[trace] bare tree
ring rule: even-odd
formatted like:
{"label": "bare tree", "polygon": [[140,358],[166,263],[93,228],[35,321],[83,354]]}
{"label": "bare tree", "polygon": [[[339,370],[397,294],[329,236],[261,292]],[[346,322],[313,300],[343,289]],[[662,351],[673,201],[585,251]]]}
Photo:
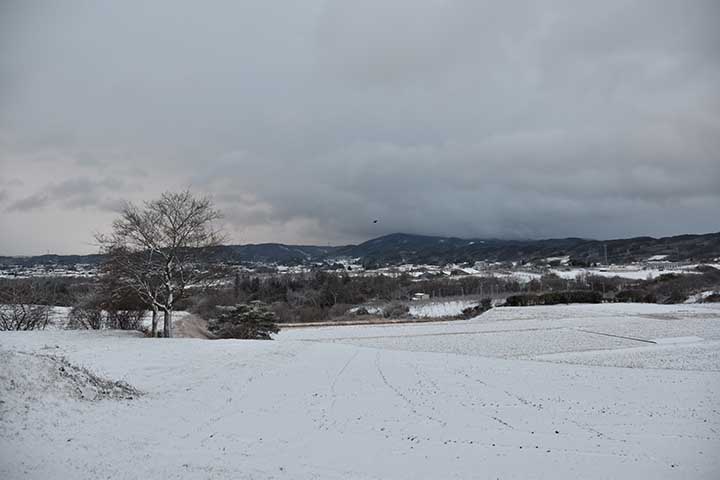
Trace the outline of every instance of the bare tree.
{"label": "bare tree", "polygon": [[93,291],[80,297],[72,308],[68,317],[66,328],[71,329],[87,329],[98,330],[106,327],[106,319],[101,305],[101,301]]}
{"label": "bare tree", "polygon": [[164,312],[164,337],[172,337],[172,317],[176,302],[186,295],[188,287],[200,286],[204,281],[209,279],[209,270],[202,260],[209,248],[220,244],[222,237],[214,225],[221,215],[208,197],[195,197],[189,190],[178,193],[163,193],[159,199],[144,203],[141,207],[129,202],[124,206],[119,217],[113,224],[111,235],[98,235],[102,253],[107,255],[106,270],[114,273],[122,286],[136,292],[154,311],[153,330],[155,330],[158,310]]}

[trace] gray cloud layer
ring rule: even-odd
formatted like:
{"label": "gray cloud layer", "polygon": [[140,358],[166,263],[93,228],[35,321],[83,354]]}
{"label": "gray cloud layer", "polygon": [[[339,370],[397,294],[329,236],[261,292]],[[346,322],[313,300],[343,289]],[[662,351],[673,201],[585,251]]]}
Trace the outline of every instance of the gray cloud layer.
{"label": "gray cloud layer", "polygon": [[120,199],[148,200],[164,189],[190,187],[213,195],[224,213],[234,241],[347,242],[394,231],[470,236],[521,237],[660,235],[720,230],[720,29],[716,28],[720,7],[716,1],[610,0],[605,2],[440,0],[267,2],[258,0],[215,2],[201,9],[196,2],[4,2],[0,16],[0,221],[13,229],[0,240],[0,252],[87,251],[92,231],[105,228]]}

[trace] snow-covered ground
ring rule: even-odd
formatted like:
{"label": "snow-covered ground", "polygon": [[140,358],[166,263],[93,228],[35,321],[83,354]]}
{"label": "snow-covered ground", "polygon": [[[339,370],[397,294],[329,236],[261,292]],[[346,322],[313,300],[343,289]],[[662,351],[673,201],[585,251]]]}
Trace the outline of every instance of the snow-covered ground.
{"label": "snow-covered ground", "polygon": [[[474,320],[410,325],[357,326],[287,329],[274,342],[143,338],[131,333],[60,331],[0,333],[0,478],[189,478],[276,479],[599,478],[720,478],[720,307],[708,304],[667,306],[610,304],[495,309]],[[117,391],[79,385],[91,378],[78,367],[84,367],[107,380],[121,380],[143,392],[138,396],[121,383]]]}
{"label": "snow-covered ground", "polygon": [[476,300],[467,300],[431,301],[427,302],[423,301],[418,302],[414,302],[409,305],[409,314],[414,317],[421,318],[433,318],[459,316],[464,309],[478,305],[480,301]]}
{"label": "snow-covered ground", "polygon": [[[459,316],[467,308],[477,306],[480,302],[480,298],[455,297],[462,299],[452,300],[421,300],[408,302],[409,315],[415,318],[430,319],[436,319]],[[370,315],[382,315],[385,308],[392,305],[392,302],[381,306],[373,305],[364,305],[352,308],[347,312],[351,313],[355,313],[361,308],[365,309]]]}
{"label": "snow-covered ground", "polygon": [[[658,277],[664,274],[696,274],[700,273],[695,269],[700,265],[687,265],[678,267],[649,265],[628,265],[624,266],[614,266],[602,268],[554,268],[549,271],[565,279],[574,279],[579,276],[588,275],[598,276],[612,278],[617,277],[634,280],[650,280]],[[716,263],[709,266],[717,267]]]}

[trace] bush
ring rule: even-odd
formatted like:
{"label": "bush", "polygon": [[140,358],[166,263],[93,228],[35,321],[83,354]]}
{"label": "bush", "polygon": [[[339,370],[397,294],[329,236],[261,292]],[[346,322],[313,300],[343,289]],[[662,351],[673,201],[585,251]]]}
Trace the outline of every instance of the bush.
{"label": "bush", "polygon": [[492,300],[488,298],[481,300],[480,304],[464,309],[459,317],[464,319],[468,319],[476,317],[491,309],[492,307]]}
{"label": "bush", "polygon": [[270,340],[273,333],[278,333],[280,329],[275,322],[275,314],[263,302],[255,301],[248,304],[239,304],[233,307],[218,307],[220,314],[209,322],[208,330],[220,338],[257,339]]}
{"label": "bush", "polygon": [[720,302],[720,293],[714,293],[706,297],[703,301],[703,303],[716,303]]}
{"label": "bush", "polygon": [[48,325],[49,307],[42,305],[34,305],[19,303],[0,305],[0,331],[19,330],[30,330],[43,329]]}
{"label": "bush", "polygon": [[638,289],[631,289],[627,290],[624,290],[616,294],[615,299],[617,302],[638,303],[656,303],[657,300],[654,293]]}
{"label": "bush", "polygon": [[539,304],[546,305],[566,304],[575,303],[601,303],[603,299],[601,292],[580,290],[578,291],[552,292],[541,295],[539,299]]}
{"label": "bush", "polygon": [[79,299],[73,306],[70,312],[66,328],[71,329],[90,329],[99,330],[105,326],[105,319],[101,305],[97,296],[93,294],[86,294]]}
{"label": "bush", "polygon": [[528,306],[537,305],[537,295],[521,294],[519,295],[514,295],[507,297],[504,306]]}
{"label": "bush", "polygon": [[311,323],[326,320],[329,310],[308,305],[304,305],[293,307],[285,302],[273,302],[271,309],[275,315],[276,323]]}
{"label": "bush", "polygon": [[400,303],[391,303],[383,309],[383,318],[401,318],[405,316],[409,313],[409,308],[407,305]]}
{"label": "bush", "polygon": [[333,318],[337,318],[345,316],[348,311],[351,307],[351,305],[345,304],[336,304],[328,309],[328,317],[332,319]]}
{"label": "bush", "polygon": [[106,312],[106,320],[105,322],[106,328],[110,328],[124,330],[141,330],[143,325],[143,318],[145,314],[145,310],[110,310]]}
{"label": "bush", "polygon": [[12,284],[7,288],[0,291],[0,331],[17,330],[28,330],[43,329],[48,325],[50,308],[45,305],[39,304],[39,299],[42,292],[35,283],[27,282],[23,284]]}
{"label": "bush", "polygon": [[137,309],[137,305],[132,305],[133,309],[120,309],[96,292],[90,292],[80,297],[72,307],[65,327],[69,329],[90,329],[97,330],[106,328],[110,329],[131,330],[141,330],[145,310],[141,309]]}
{"label": "bush", "polygon": [[527,295],[514,295],[507,298],[504,306],[523,306],[546,305],[551,305],[577,303],[601,303],[603,299],[602,293],[588,290],[578,290],[574,291],[552,292],[539,295],[525,294]]}
{"label": "bush", "polygon": [[663,303],[668,304],[675,304],[684,303],[688,299],[688,295],[679,291],[673,291],[664,301]]}

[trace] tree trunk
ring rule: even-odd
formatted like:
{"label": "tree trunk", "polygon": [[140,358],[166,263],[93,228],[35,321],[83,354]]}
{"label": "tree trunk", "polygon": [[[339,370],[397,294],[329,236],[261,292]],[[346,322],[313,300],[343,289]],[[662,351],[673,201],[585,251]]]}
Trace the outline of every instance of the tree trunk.
{"label": "tree trunk", "polygon": [[172,338],[172,313],[174,298],[171,281],[172,277],[172,266],[173,262],[171,258],[166,265],[165,270],[165,289],[166,293],[165,297],[164,320],[164,338]]}
{"label": "tree trunk", "polygon": [[157,337],[158,312],[158,308],[157,307],[153,305],[152,310],[152,318],[151,335],[153,338]]}
{"label": "tree trunk", "polygon": [[164,329],[163,336],[167,338],[171,338],[173,336],[172,333],[172,310],[168,309],[164,311]]}

